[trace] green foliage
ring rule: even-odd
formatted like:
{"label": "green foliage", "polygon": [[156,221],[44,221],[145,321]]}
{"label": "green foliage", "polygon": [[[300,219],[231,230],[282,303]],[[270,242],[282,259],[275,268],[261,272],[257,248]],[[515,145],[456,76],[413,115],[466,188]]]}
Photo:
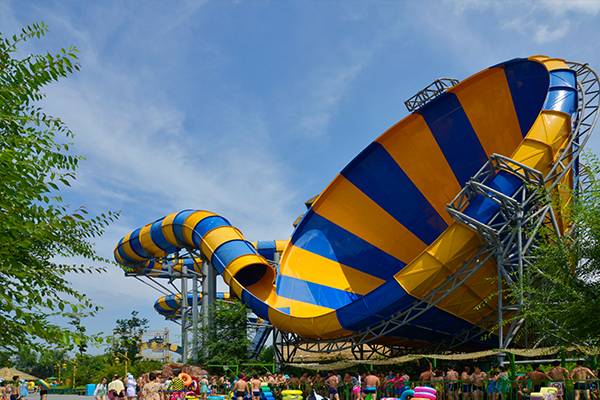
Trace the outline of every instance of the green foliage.
{"label": "green foliage", "polygon": [[213,307],[213,319],[214,333],[207,329],[202,334],[207,338],[203,346],[200,357],[204,364],[238,364],[247,360],[249,341],[246,331],[247,327],[247,309],[241,302],[237,301],[228,302],[222,301],[217,301]]}
{"label": "green foliage", "polygon": [[139,358],[140,347],[142,336],[148,329],[148,320],[145,318],[138,318],[139,313],[136,311],[132,311],[130,319],[117,319],[115,328],[113,330],[113,339],[112,348],[113,352],[118,352],[127,356],[132,363]]}
{"label": "green foliage", "polygon": [[25,347],[32,348],[47,344],[70,346],[81,339],[81,332],[76,333],[50,322],[74,313],[82,316],[94,314],[98,310],[85,295],[72,288],[65,274],[101,272],[104,268],[75,265],[67,260],[82,258],[101,264],[109,262],[95,253],[93,242],[118,215],[110,212],[91,218],[83,207],[71,210],[64,201],[60,193],[75,181],[77,168],[81,158],[71,153],[72,132],[60,119],[46,114],[37,104],[44,96],[44,87],[70,75],[79,69],[75,48],[62,49],[55,53],[37,54],[18,57],[18,48],[30,39],[42,37],[48,30],[43,23],[26,26],[19,34],[7,37],[0,33],[0,282],[0,349],[11,351]]}
{"label": "green foliage", "polygon": [[275,350],[273,346],[266,346],[261,352],[259,356],[257,361],[267,363],[273,363],[275,360]]}
{"label": "green foliage", "polygon": [[586,156],[584,171],[590,183],[580,195],[569,211],[573,222],[573,233],[558,239],[551,233],[546,234],[536,254],[535,264],[525,270],[523,282],[518,282],[510,289],[515,301],[518,295],[519,285],[523,284],[525,297],[524,315],[528,332],[542,345],[560,345],[567,344],[596,345],[600,344],[600,320],[597,316],[600,309],[600,182],[598,178],[600,171],[600,161],[595,156]]}
{"label": "green foliage", "polygon": [[52,376],[58,372],[58,366],[63,364],[68,358],[65,350],[43,350],[37,351],[33,350],[21,349],[14,355],[7,365],[12,366],[18,369],[31,374],[35,376],[44,378],[50,376]]}

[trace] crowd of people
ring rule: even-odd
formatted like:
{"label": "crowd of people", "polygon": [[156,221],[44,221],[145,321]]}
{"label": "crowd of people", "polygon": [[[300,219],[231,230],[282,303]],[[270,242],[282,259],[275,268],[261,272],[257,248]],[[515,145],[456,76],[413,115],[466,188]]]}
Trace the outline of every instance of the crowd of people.
{"label": "crowd of people", "polygon": [[511,380],[505,367],[498,367],[485,372],[478,366],[449,366],[443,369],[430,367],[412,379],[406,371],[382,373],[349,373],[339,374],[333,371],[327,373],[279,374],[248,375],[240,374],[234,377],[223,375],[210,375],[205,371],[197,376],[184,373],[185,383],[178,374],[166,374],[155,372],[142,375],[136,379],[130,374],[122,379],[116,375],[110,383],[105,379],[97,385],[95,395],[98,400],[177,400],[190,393],[204,400],[210,395],[221,394],[241,400],[261,400],[261,387],[267,386],[278,400],[283,390],[299,390],[307,398],[319,396],[333,400],[364,400],[367,395],[373,400],[392,397],[399,398],[405,390],[418,386],[429,386],[437,390],[437,400],[487,400],[528,399],[533,392],[538,392],[542,386],[556,386],[558,399],[563,400],[567,381],[572,385],[575,400],[598,400],[597,374],[578,361],[576,367],[569,371],[556,361],[546,373],[538,364],[532,364],[529,372]]}
{"label": "crowd of people", "polygon": [[7,380],[5,381],[0,379],[0,400],[19,400],[27,397],[34,392],[38,392],[41,400],[46,400],[48,395],[48,389],[40,384],[37,388],[35,382],[22,379],[17,375],[14,375],[11,380]]}

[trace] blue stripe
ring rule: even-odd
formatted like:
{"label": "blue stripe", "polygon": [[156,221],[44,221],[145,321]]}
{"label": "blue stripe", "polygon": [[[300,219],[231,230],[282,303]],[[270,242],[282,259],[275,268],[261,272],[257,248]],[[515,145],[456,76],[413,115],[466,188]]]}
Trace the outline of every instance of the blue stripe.
{"label": "blue stripe", "polygon": [[476,173],[487,160],[486,154],[475,132],[458,99],[454,93],[445,93],[423,107],[419,112],[424,118],[428,126],[458,181],[461,187]]}
{"label": "blue stripe", "polygon": [[278,284],[277,291],[278,295],[303,302],[330,308],[337,309],[360,299],[360,295],[350,292],[295,278],[289,276],[281,275],[278,280]]}
{"label": "blue stripe", "polygon": [[[294,245],[305,250],[385,280],[390,278],[404,267],[405,263],[386,253],[362,239],[347,231],[323,217],[317,214],[312,209],[307,212],[307,216],[294,233],[291,240]],[[288,263],[293,261],[292,257]]]}
{"label": "blue stripe", "polygon": [[571,70],[558,70],[550,72],[550,88],[545,102],[543,108],[547,110],[552,110],[564,112],[570,115],[574,114],[577,109],[577,98],[576,79],[575,72]]}
{"label": "blue stripe", "polygon": [[183,210],[178,213],[175,217],[173,221],[173,231],[176,239],[180,245],[187,244],[183,234],[183,226],[185,221],[191,214],[195,212],[194,210]]}
{"label": "blue stripe", "polygon": [[366,148],[349,164],[340,173],[419,238],[426,244],[432,243],[447,226],[444,221],[405,173],[380,143],[373,142]]}
{"label": "blue stripe", "polygon": [[179,306],[177,301],[176,300],[174,295],[168,295],[170,296],[166,296],[164,303],[168,305],[169,307],[174,308],[178,308]]}
{"label": "blue stripe", "polygon": [[[500,207],[494,200],[482,195],[476,195],[470,202],[464,211],[464,213],[483,223],[488,223],[492,217],[496,214]],[[522,181],[516,176],[504,171],[500,171],[486,183],[491,188],[508,196],[512,196],[522,185]]]}
{"label": "blue stripe", "polygon": [[363,297],[361,301],[355,302],[336,311],[337,317],[341,325],[346,329],[356,331],[361,331],[398,311],[403,310],[407,308],[414,303],[415,299],[407,294],[405,290],[401,287],[395,279],[390,279]]}
{"label": "blue stripe", "polygon": [[139,229],[134,230],[130,236],[129,241],[129,243],[133,251],[139,256],[145,258],[152,258],[152,256],[147,253],[143,248],[141,245],[139,238],[139,234],[141,230],[141,228],[137,228]]}
{"label": "blue stripe", "polygon": [[258,241],[257,244],[257,249],[258,253],[269,260],[274,261],[276,250],[276,244],[274,240],[272,241]]}
{"label": "blue stripe", "polygon": [[[374,290],[361,299],[337,310],[336,315],[341,325],[345,329],[360,332],[373,325],[413,306],[418,300],[409,294],[400,286],[396,280],[392,279]],[[408,324],[388,334],[393,336],[419,340],[436,341],[440,339],[439,335],[444,335],[448,338],[455,334],[471,328],[471,324],[451,314],[437,308],[433,307]],[[429,329],[422,329],[415,326],[421,326]]]}
{"label": "blue stripe", "polygon": [[549,77],[548,71],[543,64],[533,61],[521,59],[507,62],[503,64],[504,70],[521,130],[523,137],[527,134],[541,110],[548,91]]}
{"label": "blue stripe", "polygon": [[277,308],[277,310],[285,314],[290,314],[290,307],[279,307],[281,308]]}
{"label": "blue stripe", "polygon": [[200,248],[201,239],[210,231],[216,228],[226,226],[231,226],[231,224],[224,218],[220,216],[210,216],[205,218],[198,222],[194,228],[192,236],[193,244]]}
{"label": "blue stripe", "polygon": [[129,264],[133,263],[135,264],[137,262],[128,257],[123,248],[123,238],[121,238],[118,243],[117,248],[117,252],[123,260],[125,263],[129,263]]}
{"label": "blue stripe", "polygon": [[173,253],[177,251],[177,247],[168,242],[165,237],[162,230],[162,224],[165,218],[161,218],[153,223],[151,226],[150,233],[151,238],[155,245],[156,245],[163,250],[168,254]]}
{"label": "blue stripe", "polygon": [[239,240],[235,239],[221,244],[214,252],[211,258],[211,263],[220,275],[230,263],[235,259],[241,256],[251,254],[256,254],[254,248],[247,242],[243,240]]}
{"label": "blue stripe", "polygon": [[269,316],[268,311],[269,308],[267,304],[252,294],[247,290],[243,288],[242,295],[242,303],[246,305],[259,317],[264,319],[268,321]]}

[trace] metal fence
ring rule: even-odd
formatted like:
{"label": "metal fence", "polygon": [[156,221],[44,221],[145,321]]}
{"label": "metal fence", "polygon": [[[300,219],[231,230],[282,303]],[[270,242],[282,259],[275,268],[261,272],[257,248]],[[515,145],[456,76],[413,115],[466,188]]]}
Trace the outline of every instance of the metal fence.
{"label": "metal fence", "polygon": [[[576,397],[575,384],[579,382],[568,380],[561,383],[555,383],[544,381],[534,381],[520,377],[516,379],[484,380],[481,386],[475,386],[472,382],[454,381],[411,381],[406,387],[428,386],[434,388],[438,391],[437,400],[528,400],[531,392],[538,392],[541,387],[556,386],[559,390],[559,399],[570,400],[600,400],[599,390],[600,380],[596,379],[588,380],[584,384],[578,385],[579,390]],[[323,383],[302,383],[293,389],[302,390],[305,398],[314,391],[325,398],[330,398],[329,388]],[[382,385],[378,389],[377,398],[400,398],[400,391],[391,383]],[[351,384],[341,384],[338,388],[340,400],[358,400],[357,395],[353,393]],[[272,391],[277,399],[279,397],[279,393],[288,387],[273,387]]]}

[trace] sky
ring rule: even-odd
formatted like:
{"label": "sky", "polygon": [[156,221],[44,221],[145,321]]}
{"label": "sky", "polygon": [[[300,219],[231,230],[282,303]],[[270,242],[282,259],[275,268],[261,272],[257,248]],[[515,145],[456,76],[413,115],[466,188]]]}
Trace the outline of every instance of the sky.
{"label": "sky", "polygon": [[[0,32],[12,35],[26,24],[43,20],[51,29],[46,37],[31,44],[27,51],[54,51],[74,44],[79,50],[81,72],[48,88],[44,108],[52,115],[60,116],[75,133],[76,151],[86,157],[79,170],[77,183],[65,196],[73,207],[84,205],[90,212],[121,211],[121,216],[97,242],[98,253],[111,259],[114,245],[127,232],[170,213],[186,208],[210,210],[224,215],[251,240],[288,238],[293,220],[305,210],[303,201],[320,192],[355,155],[393,124],[408,114],[402,102],[435,79],[442,76],[462,79],[487,67],[512,58],[543,54],[587,63],[600,70],[600,1],[498,1],[480,0],[444,1],[274,1],[164,1],[0,0]],[[177,329],[153,311],[152,304],[159,294],[110,264],[103,275],[77,275],[70,277],[72,284],[104,308],[96,318],[86,321],[90,332],[110,332],[116,319],[127,317],[133,309],[150,320],[151,327]],[[592,137],[590,146],[597,154],[600,149],[600,136]]]}

